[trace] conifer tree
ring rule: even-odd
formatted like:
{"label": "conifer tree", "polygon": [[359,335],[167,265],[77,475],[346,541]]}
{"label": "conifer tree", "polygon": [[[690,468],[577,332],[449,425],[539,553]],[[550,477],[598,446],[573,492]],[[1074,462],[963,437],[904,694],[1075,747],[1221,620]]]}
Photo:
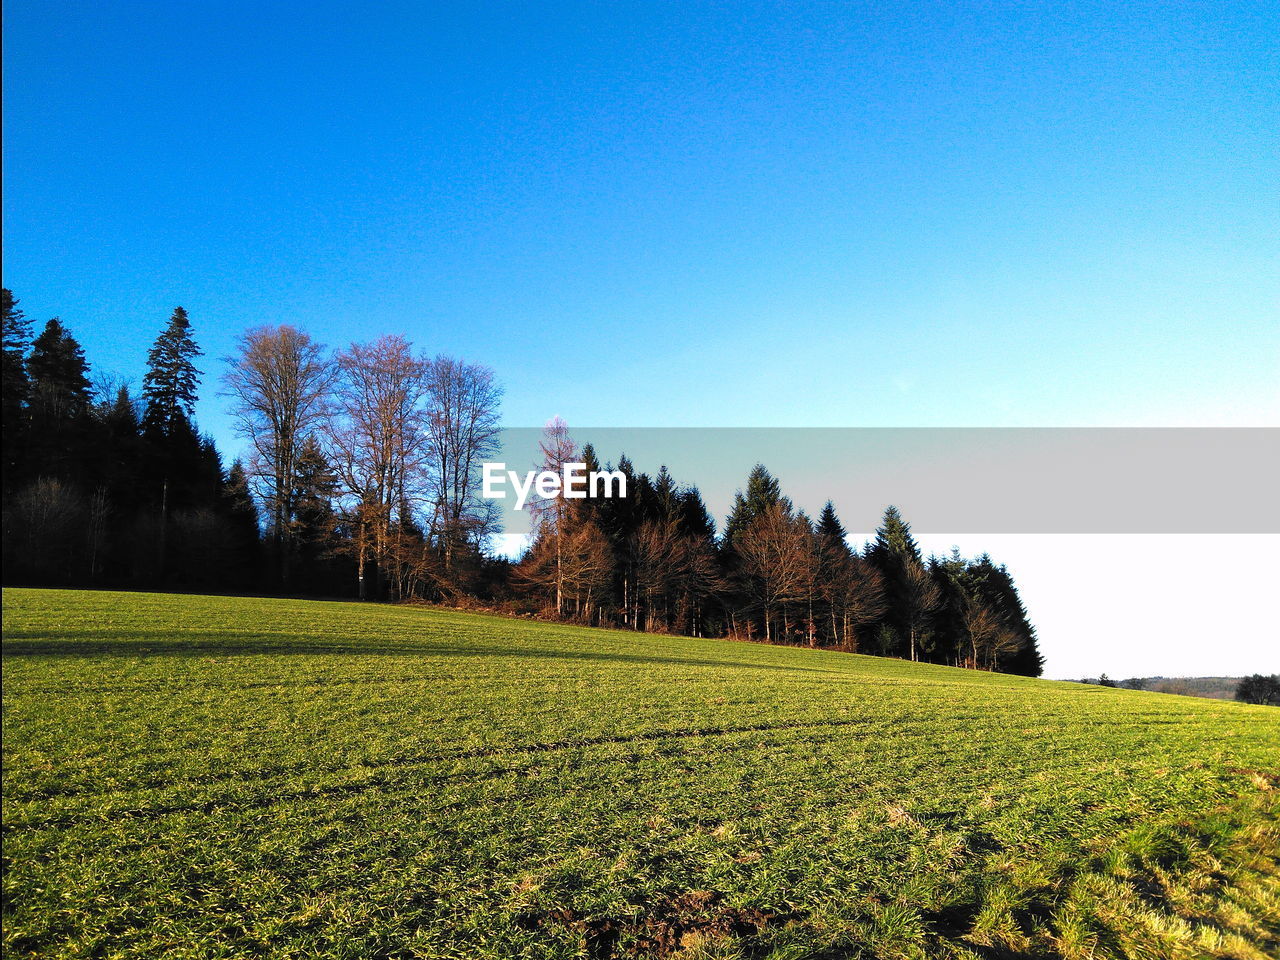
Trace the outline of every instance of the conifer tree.
{"label": "conifer tree", "polygon": [[145,406],[144,427],[149,434],[167,437],[179,428],[179,420],[189,420],[192,415],[201,375],[194,362],[201,353],[192,336],[191,325],[186,310],[179,305],[174,311],[166,328],[157,338],[148,354],[148,370],[144,377],[143,398]]}
{"label": "conifer tree", "polygon": [[217,480],[209,490],[209,457],[191,419],[201,375],[194,362],[201,353],[192,336],[191,325],[185,309],[179,306],[174,311],[166,328],[157,338],[149,352],[143,384],[143,434],[149,442],[149,486],[158,500],[159,522],[156,550],[159,575],[163,579],[168,567],[167,549],[169,518],[174,510],[216,497],[222,479],[219,465]]}
{"label": "conifer tree", "polygon": [[735,496],[729,516],[726,521],[724,538],[726,546],[731,546],[736,537],[756,518],[772,507],[784,503],[786,509],[790,510],[790,501],[782,496],[779,483],[762,464],[757,464],[749,474],[745,491],[738,491]]}
{"label": "conifer tree", "polygon": [[816,589],[822,601],[821,629],[828,633],[832,643],[842,643],[841,627],[845,620],[843,609],[855,575],[854,559],[846,541],[847,533],[836,512],[833,502],[828,500],[824,505],[815,528],[815,546],[817,558]]}
{"label": "conifer tree", "polygon": [[240,589],[253,588],[257,582],[260,543],[258,511],[249,486],[248,476],[240,460],[236,460],[229,471],[222,493],[222,510],[228,526],[231,569],[227,571],[226,581],[229,586]]}
{"label": "conifer tree", "polygon": [[1009,641],[993,667],[1002,671],[1029,676],[1040,676],[1043,669],[1043,658],[1039,650],[1036,631],[1030,620],[1012,577],[1004,565],[996,564],[985,554],[972,564],[983,585],[984,595],[998,615],[1008,634]]}
{"label": "conifer tree", "polygon": [[33,413],[47,423],[65,422],[87,414],[91,400],[91,387],[88,375],[88,367],[81,346],[57,318],[49,320],[42,332],[33,342],[31,355],[27,362]]}
{"label": "conifer tree", "polygon": [[834,505],[831,500],[827,500],[820,514],[816,529],[818,534],[826,543],[843,545],[847,548],[846,540],[847,532],[836,512]]}
{"label": "conifer tree", "polygon": [[894,638],[893,649],[883,652],[917,659],[919,643],[927,629],[929,616],[941,601],[941,596],[924,566],[920,549],[911,533],[910,526],[902,517],[896,506],[891,505],[886,510],[874,541],[868,551],[868,558],[883,577],[888,605],[881,632],[882,641]]}
{"label": "conifer tree", "polygon": [[81,346],[58,318],[49,321],[34,342],[26,366],[29,379],[29,472],[66,479],[77,478],[87,458],[90,407],[92,396],[87,364]]}
{"label": "conifer tree", "polygon": [[120,385],[109,404],[104,400],[99,413],[102,451],[99,461],[101,482],[106,488],[116,515],[132,516],[146,495],[142,472],[143,468],[144,444],[140,436],[140,423],[137,407],[126,385]]}
{"label": "conifer tree", "polygon": [[8,288],[0,289],[0,307],[3,311],[3,365],[0,386],[2,393],[3,416],[2,429],[4,481],[6,489],[15,480],[19,465],[22,436],[25,432],[24,406],[27,402],[29,385],[25,360],[30,338],[30,324]]}
{"label": "conifer tree", "polygon": [[293,527],[291,540],[297,545],[301,570],[304,580],[316,578],[319,563],[333,551],[338,519],[332,505],[339,488],[338,480],[315,437],[310,435],[302,442],[296,465],[296,484],[293,496],[294,512]]}
{"label": "conifer tree", "polygon": [[922,563],[922,556],[919,547],[911,533],[910,524],[903,519],[897,507],[891,504],[885,511],[881,525],[878,529],[872,549],[872,553],[895,557],[900,561],[913,560]]}
{"label": "conifer tree", "polygon": [[666,465],[662,465],[657,475],[653,481],[653,495],[656,517],[665,520],[672,520],[677,519],[679,494],[676,483]]}
{"label": "conifer tree", "polygon": [[696,486],[688,486],[680,492],[678,513],[679,529],[682,536],[688,537],[712,546],[714,542],[716,531],[716,524]]}

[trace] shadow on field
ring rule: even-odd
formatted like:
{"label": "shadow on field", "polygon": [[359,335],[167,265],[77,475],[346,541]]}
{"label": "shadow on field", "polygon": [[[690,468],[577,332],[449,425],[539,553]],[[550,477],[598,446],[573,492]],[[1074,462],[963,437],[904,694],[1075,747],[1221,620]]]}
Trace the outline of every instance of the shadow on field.
{"label": "shadow on field", "polygon": [[178,657],[245,656],[341,656],[350,655],[437,658],[461,657],[563,660],[627,664],[656,664],[680,666],[727,667],[805,673],[841,673],[825,668],[765,663],[732,659],[716,660],[633,653],[621,653],[593,650],[504,649],[485,646],[390,643],[384,641],[336,640],[309,640],[282,642],[277,640],[227,639],[205,636],[174,640],[171,635],[124,640],[93,634],[68,632],[55,639],[46,637],[23,639],[20,633],[5,638],[2,651],[5,657],[142,657],[155,656]]}

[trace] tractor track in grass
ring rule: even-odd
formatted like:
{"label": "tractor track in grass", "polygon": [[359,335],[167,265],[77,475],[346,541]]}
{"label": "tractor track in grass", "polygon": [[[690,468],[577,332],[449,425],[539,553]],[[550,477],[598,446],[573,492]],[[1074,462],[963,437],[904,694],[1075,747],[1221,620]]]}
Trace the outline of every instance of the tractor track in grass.
{"label": "tractor track in grass", "polygon": [[[485,758],[510,754],[538,754],[607,746],[763,733],[878,725],[863,717],[812,722],[710,727],[688,730],[660,730],[634,734],[572,739],[525,744],[477,747],[469,749],[408,756],[372,762],[357,762],[335,766],[320,766],[310,761],[273,769],[259,778],[233,771],[205,776],[186,781],[200,784],[272,778],[302,772],[338,773],[344,770],[407,767]],[[59,798],[104,796],[118,790],[45,790],[7,794],[6,799],[15,802],[32,802]],[[173,785],[173,780],[154,780],[130,785],[129,790],[144,790]]]}
{"label": "tractor track in grass", "polygon": [[[489,746],[368,761],[323,765],[305,762],[247,771],[232,771],[180,778],[157,778],[106,789],[76,788],[5,792],[5,804],[25,804],[74,799],[97,800],[114,795],[136,794],[157,789],[235,784],[265,783],[306,773],[332,775],[364,770],[403,769],[506,756],[530,756],[619,745],[670,742],[741,735],[830,730],[833,736],[813,740],[813,745],[839,740],[839,732],[855,727],[869,727],[868,735],[884,727],[883,718],[850,718],[821,721],[710,727],[693,730],[650,731],[632,735],[585,738],[508,746]],[[504,767],[491,770],[464,770],[438,774],[424,782],[443,783],[485,779],[519,773],[526,768]],[[235,800],[213,801],[174,807],[173,812],[202,809],[235,802]],[[1088,737],[1076,737],[1070,744],[1054,743],[1053,754],[1063,754],[1087,742]],[[881,753],[880,760],[918,758],[918,751],[910,748],[890,754]],[[31,829],[46,821],[4,822],[0,830]],[[593,762],[630,761],[652,755],[636,753],[618,757],[594,757]],[[101,818],[68,816],[48,819],[50,825],[96,820]],[[911,731],[897,727],[891,739],[909,744],[913,738]],[[162,807],[138,807],[121,813],[142,815]],[[971,721],[991,719],[983,714],[957,718]],[[313,794],[321,787],[295,791],[298,796]],[[913,734],[915,739],[929,735],[923,726]],[[377,782],[367,781],[359,786],[364,790],[377,786]],[[937,762],[938,757],[933,755],[926,766]],[[790,741],[777,741],[778,747]]]}
{"label": "tractor track in grass", "polygon": [[[460,783],[479,784],[514,776],[519,782],[537,774],[541,768],[527,766],[505,767],[431,775],[410,782],[383,776],[352,783],[333,784],[251,796],[217,798],[196,803],[168,804],[105,810],[96,815],[67,815],[3,824],[3,834],[67,829],[108,820],[145,823],[180,814],[215,814],[263,810],[297,801],[318,801],[386,790],[383,803],[398,795],[405,796],[408,803],[420,805],[422,789]],[[954,828],[961,817],[961,811],[918,811],[911,819],[917,826]],[[989,780],[983,776],[947,778],[952,787],[963,783],[994,798],[1008,799],[1021,795],[1017,787],[995,792],[984,790]],[[593,765],[625,766],[673,754],[628,753],[616,756],[593,758]],[[845,791],[818,805],[822,807],[844,805],[852,793],[863,795],[876,792],[879,785],[869,782],[845,784]],[[432,816],[440,816],[474,808],[474,798],[466,798],[432,807]],[[527,801],[527,796],[519,788],[509,796],[485,796],[485,803],[489,808]],[[722,751],[720,755],[758,748],[754,743],[744,743]],[[720,793],[737,794],[741,785],[724,785]],[[591,784],[571,787],[576,792],[591,791]]]}
{"label": "tractor track in grass", "polygon": [[[69,814],[25,821],[5,822],[2,828],[4,834],[45,830],[60,830],[111,819],[148,822],[183,813],[209,814],[263,810],[296,801],[323,800],[385,790],[388,797],[405,792],[412,794],[412,802],[419,802],[422,789],[462,783],[479,784],[509,777],[520,779],[539,776],[544,769],[536,766],[503,766],[485,769],[432,774],[408,782],[389,776],[377,776],[356,782],[304,787],[265,795],[261,793],[248,796],[224,796],[194,803],[165,804],[104,810],[95,815]],[[975,791],[985,793],[988,799],[1014,799],[1021,795],[1019,787],[991,791],[989,776],[949,777],[948,782],[953,788],[963,783]],[[592,765],[626,766],[648,760],[680,755],[673,750],[654,753],[632,753],[592,758]],[[909,819],[921,827],[954,827],[960,811],[945,812],[921,810]],[[432,815],[443,815],[471,806],[472,799],[434,806]],[[509,797],[486,796],[485,803],[490,807],[524,800],[524,794],[519,791]],[[721,749],[721,754],[759,749],[760,743],[747,742]],[[874,783],[848,783],[845,788],[863,794],[876,791]],[[912,770],[934,769],[937,762],[955,751],[943,751],[927,763],[917,764]],[[425,764],[380,764],[382,768],[404,769]],[[1022,771],[1027,776],[1039,774],[1051,768]],[[606,743],[634,742],[634,738],[602,741]],[[1084,802],[1080,810],[1092,809],[1092,802]],[[834,800],[828,806],[844,802],[844,795]],[[333,772],[358,768],[344,767]],[[272,778],[253,778],[261,782]],[[564,771],[552,770],[553,775]]]}
{"label": "tractor track in grass", "polygon": [[[658,730],[627,735],[557,740],[525,744],[481,746],[467,749],[409,755],[378,760],[355,759],[350,762],[323,764],[307,761],[243,771],[231,770],[175,778],[160,776],[136,780],[106,789],[96,789],[91,785],[25,790],[11,788],[5,791],[4,800],[9,803],[31,803],[50,800],[105,797],[113,794],[132,793],[178,786],[203,786],[224,783],[246,783],[284,778],[304,773],[333,775],[346,771],[423,766],[509,755],[532,755],[623,744],[671,741],[759,733],[785,733],[795,731],[845,730],[854,727],[868,727],[868,736],[878,731],[886,734],[886,743],[930,737],[931,727],[920,723],[917,729],[892,723],[893,718],[874,717],[870,718],[841,718],[818,721],[707,727],[694,730]],[[1089,735],[1077,735],[1069,740],[1056,739],[1048,753],[1062,754],[1090,743]],[[993,722],[990,714],[956,715],[956,721]],[[906,750],[902,757],[916,757],[916,751]],[[165,769],[164,764],[151,769]]]}
{"label": "tractor track in grass", "polygon": [[[557,741],[509,747],[488,747],[330,768],[319,768],[322,773],[338,773],[345,770],[403,768],[508,755],[532,755],[598,747],[802,730],[834,729],[867,724],[865,718],[796,724],[762,724],[733,727],[704,728],[691,731],[655,731],[629,736],[613,736]],[[211,800],[204,803],[112,811],[112,815],[154,816],[187,811],[195,812],[237,806],[236,801]],[[43,791],[22,795],[9,794],[5,799],[13,803],[33,803],[51,799],[77,797],[98,798],[123,791]],[[257,778],[231,772],[195,781],[201,783],[265,781],[299,772],[318,770],[314,764],[298,764]],[[362,791],[385,784],[385,780],[371,779],[355,784],[342,784],[297,791],[292,795],[300,797]],[[94,817],[71,817],[3,823],[4,832],[101,820],[101,815]],[[443,782],[470,779],[484,779],[520,772],[520,768],[500,768],[492,771],[475,771],[440,774],[433,779]],[[175,785],[172,781],[131,786],[128,793]],[[642,753],[619,758],[627,761],[644,757]],[[593,762],[613,760],[606,757]]]}

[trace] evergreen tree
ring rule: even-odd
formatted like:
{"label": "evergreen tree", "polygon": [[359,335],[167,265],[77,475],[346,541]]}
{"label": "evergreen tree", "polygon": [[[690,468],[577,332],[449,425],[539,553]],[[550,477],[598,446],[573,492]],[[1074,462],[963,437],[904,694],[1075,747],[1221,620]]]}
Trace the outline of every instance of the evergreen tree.
{"label": "evergreen tree", "polygon": [[26,354],[30,338],[30,324],[8,288],[0,289],[0,305],[3,311],[3,365],[0,385],[3,401],[3,417],[2,428],[4,485],[7,490],[16,480],[20,459],[21,439],[25,431],[24,406],[27,402],[29,385],[26,368]]}
{"label": "evergreen tree", "polygon": [[679,496],[678,517],[678,527],[681,535],[707,544],[709,546],[714,544],[716,529],[715,522],[705,504],[697,487],[690,486],[683,489]]}
{"label": "evergreen tree", "polygon": [[726,521],[724,539],[727,546],[732,544],[735,538],[757,517],[773,506],[785,503],[785,509],[789,511],[791,506],[790,501],[782,496],[779,483],[762,464],[758,464],[750,471],[745,491],[738,491],[735,496],[729,516]]}
{"label": "evergreen tree", "polygon": [[88,375],[88,366],[80,345],[57,317],[48,321],[43,331],[33,342],[31,355],[27,362],[27,372],[30,379],[32,413],[46,423],[64,422],[82,417],[88,413],[91,400],[91,387]]}
{"label": "evergreen tree", "polygon": [[[575,501],[576,509],[581,519],[598,520],[601,512],[602,502],[591,496],[590,487],[586,498]],[[581,450],[580,459],[585,465],[585,471],[589,477],[590,473],[601,470],[601,465],[592,443],[587,443]]]}
{"label": "evergreen tree", "polygon": [[92,397],[87,365],[82,348],[57,317],[49,321],[34,342],[28,359],[30,432],[28,473],[76,480],[84,472],[89,434],[89,414]]}
{"label": "evergreen tree", "polygon": [[197,397],[200,374],[193,361],[202,353],[192,337],[191,326],[186,310],[180,306],[175,309],[165,330],[159,335],[148,354],[148,369],[144,378],[143,395],[145,406],[144,427],[149,434],[167,437],[180,427],[180,420],[190,420]]}
{"label": "evergreen tree", "polygon": [[957,666],[969,657],[970,639],[967,627],[968,602],[971,592],[968,562],[954,546],[946,558],[930,558],[929,569],[941,592],[940,604],[934,615],[934,628],[933,647],[934,659]]}
{"label": "evergreen tree", "polygon": [[[297,545],[299,581],[314,589],[317,580],[324,581],[327,563],[333,557],[338,519],[332,505],[338,490],[338,481],[314,436],[308,436],[301,446],[296,467],[296,486],[293,498],[294,509],[293,536],[286,541]],[[332,592],[326,585],[325,593]]]}
{"label": "evergreen tree", "polygon": [[902,517],[897,507],[890,505],[885,511],[881,525],[878,529],[871,549],[873,556],[879,555],[893,557],[901,562],[909,559],[922,563],[922,556],[919,547],[911,533],[910,526]]}
{"label": "evergreen tree", "polygon": [[140,435],[140,420],[137,407],[126,385],[121,385],[113,397],[100,403],[96,415],[98,426],[97,481],[105,490],[111,502],[114,518],[118,521],[126,517],[132,518],[144,499],[143,467],[144,445]]}
{"label": "evergreen tree", "polygon": [[873,542],[868,551],[868,558],[883,578],[888,606],[881,624],[880,638],[885,642],[892,635],[894,649],[885,654],[916,657],[928,631],[927,622],[934,608],[941,599],[936,586],[924,567],[921,552],[906,522],[896,507],[891,505],[886,510]]}
{"label": "evergreen tree", "polygon": [[844,615],[845,600],[849,594],[855,577],[854,558],[846,540],[847,533],[837,514],[832,501],[828,500],[820,513],[814,532],[814,538],[817,560],[816,589],[821,601],[816,627],[834,644],[843,643],[842,628],[848,620]]}
{"label": "evergreen tree", "polygon": [[112,434],[118,436],[129,435],[136,436],[139,432],[141,423],[137,407],[127,385],[120,385],[103,419],[110,425]]}
{"label": "evergreen tree", "polygon": [[222,508],[228,530],[229,568],[226,572],[226,585],[234,589],[253,589],[257,583],[260,544],[258,511],[250,490],[246,472],[241,461],[235,460],[229,472],[222,493]]}
{"label": "evergreen tree", "polygon": [[679,509],[679,492],[673,477],[666,466],[662,465],[652,485],[655,519],[670,520],[678,519]]}
{"label": "evergreen tree", "polygon": [[820,514],[816,529],[817,534],[828,545],[839,545],[847,549],[846,537],[847,533],[836,512],[833,502],[829,499],[825,504]]}
{"label": "evergreen tree", "polygon": [[[143,383],[143,434],[148,442],[147,486],[156,498],[159,526],[155,543],[159,577],[163,579],[169,571],[171,558],[167,553],[169,518],[175,512],[215,508],[219,500],[223,478],[216,452],[210,443],[199,436],[191,419],[196,400],[200,374],[193,361],[202,353],[192,337],[191,324],[184,308],[176,307],[164,331],[158,336],[148,354],[147,370]],[[199,538],[189,538],[192,543],[197,543]]]}
{"label": "evergreen tree", "polygon": [[1028,676],[1040,676],[1043,671],[1043,657],[1039,651],[1036,631],[1030,620],[1012,577],[1004,565],[995,565],[985,553],[977,562],[986,568],[985,583],[990,601],[997,611],[1003,623],[1017,641],[1016,649],[1007,652],[1000,659],[997,668],[1005,672]]}
{"label": "evergreen tree", "polygon": [[715,522],[696,487],[690,486],[679,491],[674,526],[677,541],[676,586],[677,596],[677,614],[682,632],[695,636],[704,636],[714,626],[718,609],[718,596],[723,586],[715,537]]}

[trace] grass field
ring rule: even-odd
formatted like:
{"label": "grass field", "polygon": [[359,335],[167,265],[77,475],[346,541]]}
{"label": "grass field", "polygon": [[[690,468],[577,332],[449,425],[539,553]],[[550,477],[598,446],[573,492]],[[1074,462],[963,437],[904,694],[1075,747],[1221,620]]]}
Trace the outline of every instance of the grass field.
{"label": "grass field", "polygon": [[590,957],[1272,957],[1280,955],[1280,709],[1018,678],[817,651],[602,631],[406,607],[139,594],[6,590],[4,594],[4,944],[6,957]]}

